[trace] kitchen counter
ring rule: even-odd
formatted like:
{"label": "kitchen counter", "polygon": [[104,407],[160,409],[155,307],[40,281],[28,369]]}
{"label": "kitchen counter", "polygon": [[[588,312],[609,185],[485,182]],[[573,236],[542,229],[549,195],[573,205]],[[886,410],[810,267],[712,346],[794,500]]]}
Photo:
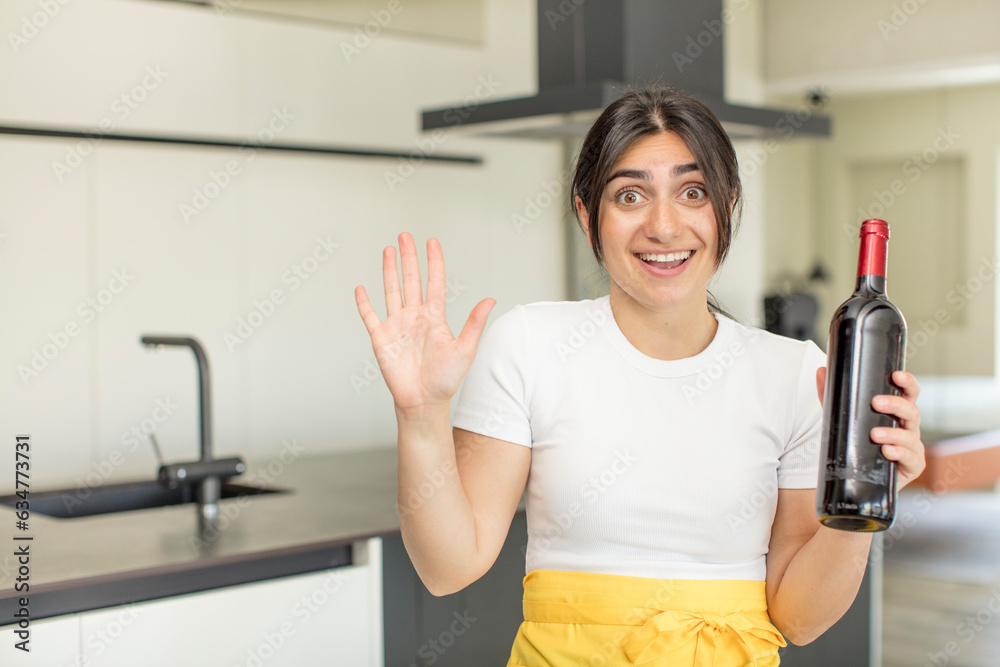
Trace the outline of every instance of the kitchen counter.
{"label": "kitchen counter", "polygon": [[[195,504],[189,504],[70,519],[56,519],[32,511],[27,534],[34,537],[30,544],[30,596],[32,618],[38,619],[136,601],[147,600],[352,564],[352,543],[369,538],[399,535],[400,526],[395,506],[397,495],[397,451],[394,444],[371,449],[309,456],[287,451],[272,460],[247,461],[247,472],[233,482],[255,477],[267,488],[288,489],[289,493],[252,496],[220,501],[220,530],[202,539],[199,535]],[[11,625],[19,594],[13,588],[18,566],[8,540],[0,566],[0,625]],[[14,509],[0,505],[0,519],[7,534],[14,532]],[[32,492],[47,490],[33,485]]]}

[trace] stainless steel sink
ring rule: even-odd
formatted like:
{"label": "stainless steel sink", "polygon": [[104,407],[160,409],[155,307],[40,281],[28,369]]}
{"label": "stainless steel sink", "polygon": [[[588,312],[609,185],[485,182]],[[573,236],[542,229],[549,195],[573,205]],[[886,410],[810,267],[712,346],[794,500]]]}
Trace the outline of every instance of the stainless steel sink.
{"label": "stainless steel sink", "polygon": [[[42,492],[30,492],[27,497],[30,511],[58,518],[74,518],[181,504],[195,502],[193,491],[190,484],[171,489],[154,480],[136,482],[104,485],[92,488],[74,488]],[[226,482],[221,483],[221,499],[288,492],[283,489],[265,489]],[[0,504],[14,507],[16,502],[22,499],[14,495],[0,497]]]}

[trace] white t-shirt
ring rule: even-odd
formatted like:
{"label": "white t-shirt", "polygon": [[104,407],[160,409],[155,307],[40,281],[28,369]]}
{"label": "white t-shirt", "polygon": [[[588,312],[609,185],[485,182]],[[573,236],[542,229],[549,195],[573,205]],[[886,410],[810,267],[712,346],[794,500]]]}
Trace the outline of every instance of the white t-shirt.
{"label": "white t-shirt", "polygon": [[548,569],[672,579],[765,580],[765,559],[779,488],[816,488],[822,414],[814,374],[827,358],[814,343],[794,340],[745,326],[718,314],[717,334],[707,348],[693,357],[669,361],[646,356],[628,342],[612,315],[608,295],[597,299],[520,305],[497,318],[484,333],[471,368],[462,386],[452,426],[533,448],[526,500],[528,535],[525,570]]}

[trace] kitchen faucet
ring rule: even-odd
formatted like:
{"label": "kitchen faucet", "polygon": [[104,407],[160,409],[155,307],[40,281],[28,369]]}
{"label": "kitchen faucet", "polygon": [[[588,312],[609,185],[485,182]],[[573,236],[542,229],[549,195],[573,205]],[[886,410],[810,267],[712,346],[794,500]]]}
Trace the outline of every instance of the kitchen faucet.
{"label": "kitchen faucet", "polygon": [[218,503],[221,492],[221,479],[243,473],[246,467],[240,458],[212,459],[212,436],[210,378],[207,357],[201,344],[195,338],[155,335],[143,335],[140,340],[143,344],[151,347],[166,346],[189,347],[193,352],[198,363],[200,418],[200,460],[161,465],[158,474],[159,483],[173,489],[182,484],[196,485],[196,500],[199,505],[199,514],[203,525],[214,525],[218,516]]}

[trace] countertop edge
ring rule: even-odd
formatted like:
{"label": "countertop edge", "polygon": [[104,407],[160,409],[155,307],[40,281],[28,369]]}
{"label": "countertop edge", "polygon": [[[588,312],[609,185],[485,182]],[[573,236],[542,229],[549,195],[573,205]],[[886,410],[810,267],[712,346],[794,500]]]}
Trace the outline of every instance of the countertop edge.
{"label": "countertop edge", "polygon": [[[194,556],[160,555],[151,549],[139,550],[154,557],[138,557],[130,551],[123,557],[98,558],[108,547],[100,536],[107,531],[132,530],[144,540],[174,541],[184,534],[188,519],[178,507],[162,514],[164,529],[157,529],[153,522],[122,524],[114,517],[98,517],[85,524],[67,524],[74,529],[64,534],[58,530],[60,520],[46,520],[40,524],[38,540],[54,540],[45,551],[46,559],[30,565],[44,575],[36,583],[33,576],[28,591],[16,591],[17,563],[5,570],[6,586],[0,588],[0,628],[17,625],[20,598],[28,598],[31,621],[195,593],[365,563],[362,552],[354,553],[354,544],[373,538],[398,538],[401,532],[398,517],[383,513],[396,502],[397,485],[388,481],[395,476],[397,460],[395,448],[372,448],[363,450],[324,454],[308,460],[284,462],[280,481],[295,492],[290,496],[277,498],[285,503],[260,504],[253,512],[241,506],[240,525],[266,532],[267,540],[232,532],[229,540],[205,539],[198,543]],[[284,522],[274,518],[293,515],[295,526],[282,538]],[[338,518],[327,510],[331,507],[342,508],[344,523],[338,527]],[[91,566],[75,564],[78,553],[94,561]],[[526,512],[526,498],[524,493],[514,514]],[[63,572],[59,572],[61,559],[73,558]],[[50,551],[61,542],[74,547]],[[129,550],[129,544],[118,541],[118,548]]]}
{"label": "countertop edge", "polygon": [[[16,625],[20,598],[29,597],[30,620],[34,621],[77,613],[213,590],[354,565],[353,543],[373,538],[390,538],[400,535],[399,528],[360,534],[344,538],[263,551],[232,555],[55,582],[33,586],[26,594],[11,588],[0,590],[0,628]],[[515,515],[524,513],[524,508],[517,508]]]}
{"label": "countertop edge", "polygon": [[354,564],[352,542],[337,541],[313,544],[156,567],[38,585],[23,593],[10,588],[0,592],[0,627],[16,624],[20,598],[28,597],[31,621],[86,611],[171,597],[346,566]]}

